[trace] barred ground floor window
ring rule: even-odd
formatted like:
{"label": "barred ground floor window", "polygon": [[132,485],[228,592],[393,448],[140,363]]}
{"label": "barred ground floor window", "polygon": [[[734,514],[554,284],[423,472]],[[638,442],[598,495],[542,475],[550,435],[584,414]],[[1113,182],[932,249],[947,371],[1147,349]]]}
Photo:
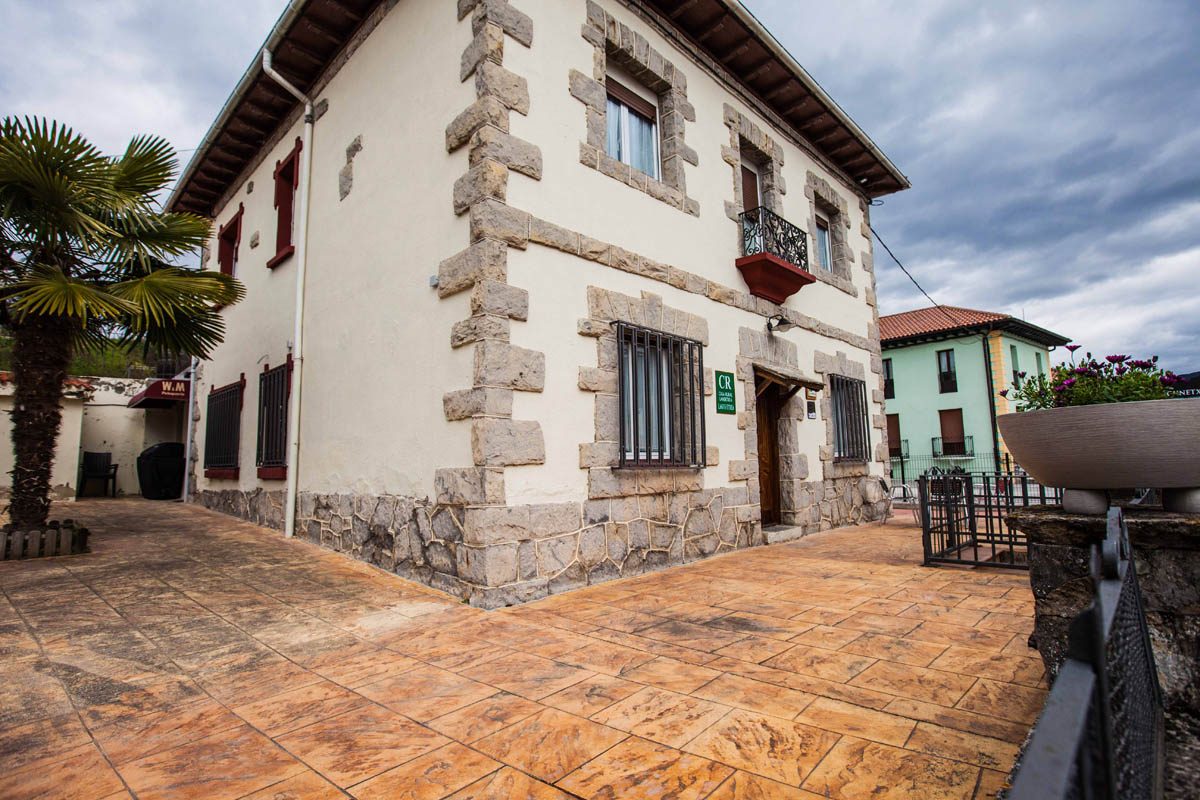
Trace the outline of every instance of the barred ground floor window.
{"label": "barred ground floor window", "polygon": [[620,352],[618,367],[618,399],[620,411],[621,467],[703,468],[705,462],[706,440],[703,391],[704,375],[702,344],[698,341],[622,322],[616,324]]}

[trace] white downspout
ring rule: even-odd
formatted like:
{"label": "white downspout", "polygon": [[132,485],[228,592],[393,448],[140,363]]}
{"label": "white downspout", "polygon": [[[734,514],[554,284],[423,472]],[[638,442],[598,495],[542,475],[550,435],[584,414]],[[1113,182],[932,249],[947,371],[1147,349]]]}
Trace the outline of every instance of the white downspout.
{"label": "white downspout", "polygon": [[191,451],[194,432],[194,414],[196,401],[196,374],[197,358],[193,356],[190,361],[189,370],[189,391],[186,406],[187,419],[185,445],[185,467],[183,479],[182,502],[186,504],[189,500],[189,496],[191,489]]}
{"label": "white downspout", "polygon": [[262,50],[262,65],[264,73],[304,104],[304,125],[302,141],[303,162],[298,189],[299,209],[297,216],[295,325],[292,352],[293,363],[291,399],[289,403],[288,434],[288,462],[285,502],[285,537],[292,538],[295,532],[300,448],[300,417],[304,360],[303,355],[303,328],[308,239],[314,114],[313,101],[272,68],[272,54],[268,46]]}

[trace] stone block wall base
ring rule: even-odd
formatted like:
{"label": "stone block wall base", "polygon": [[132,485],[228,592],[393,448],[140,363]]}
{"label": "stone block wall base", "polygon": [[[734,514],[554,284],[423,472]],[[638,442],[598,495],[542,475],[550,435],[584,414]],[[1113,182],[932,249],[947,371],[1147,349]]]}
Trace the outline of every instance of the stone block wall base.
{"label": "stone block wall base", "polygon": [[284,530],[284,490],[266,490],[258,488],[253,490],[204,490],[193,494],[193,502],[209,509],[245,520],[249,522],[279,531]]}
{"label": "stone block wall base", "polygon": [[464,512],[461,506],[437,506],[427,499],[392,495],[328,494],[301,492],[297,517],[296,536],[398,575],[464,599],[469,598],[478,588],[462,578],[460,572],[466,553],[461,551]]}

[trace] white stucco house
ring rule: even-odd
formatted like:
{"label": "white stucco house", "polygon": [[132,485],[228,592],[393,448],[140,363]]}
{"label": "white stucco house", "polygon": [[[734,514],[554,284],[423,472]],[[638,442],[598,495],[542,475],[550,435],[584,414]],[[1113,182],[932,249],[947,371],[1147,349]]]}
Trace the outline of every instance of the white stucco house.
{"label": "white stucco house", "polygon": [[889,506],[880,482],[888,465],[869,202],[910,185],[882,152],[737,0],[297,0],[289,5],[185,170],[169,207],[210,216],[216,225],[204,263],[236,275],[247,286],[247,300],[225,310],[227,338],[196,377],[192,431],[193,501],[278,528],[461,596],[480,607],[494,607],[816,530],[883,518]]}

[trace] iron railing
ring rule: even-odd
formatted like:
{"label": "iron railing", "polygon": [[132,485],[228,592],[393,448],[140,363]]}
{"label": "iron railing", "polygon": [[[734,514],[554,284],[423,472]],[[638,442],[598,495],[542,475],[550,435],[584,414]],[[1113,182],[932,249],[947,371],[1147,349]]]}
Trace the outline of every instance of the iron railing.
{"label": "iron railing", "polygon": [[291,359],[286,363],[260,374],[258,427],[256,465],[260,467],[281,467],[287,464],[287,415],[290,386]]}
{"label": "iron railing", "polygon": [[950,393],[957,392],[957,384],[956,371],[939,372],[939,393]]}
{"label": "iron railing", "polygon": [[870,461],[870,416],[867,402],[865,382],[833,373],[830,377],[830,385],[834,440],[834,461]]}
{"label": "iron railing", "polygon": [[1007,453],[1001,453],[998,458],[994,452],[978,452],[969,457],[956,456],[946,457],[936,457],[930,454],[910,455],[906,450],[901,456],[892,455],[890,461],[892,481],[902,483],[914,482],[920,475],[933,471],[943,473],[956,470],[964,472],[1020,472],[1020,467],[1012,462],[1011,456]]}
{"label": "iron railing", "polygon": [[1016,473],[955,471],[941,474],[924,474],[917,480],[925,565],[952,564],[1028,569],[1028,542],[1025,534],[1010,527],[1006,519],[1015,509],[1030,506],[1061,503],[1061,490],[1042,486],[1027,475]]}
{"label": "iron railing", "polygon": [[244,379],[220,388],[215,388],[210,392],[207,403],[204,454],[204,469],[237,469],[239,465],[240,419],[245,383]]}
{"label": "iron railing", "polygon": [[1164,765],[1164,717],[1162,696],[1124,517],[1120,508],[1109,509],[1105,540],[1092,548],[1090,569],[1095,599],[1069,626],[1067,657],[1061,667],[1019,763],[1007,800],[1074,798],[1082,800],[1154,800],[1162,796]]}
{"label": "iron railing", "polygon": [[974,457],[973,435],[966,435],[960,439],[948,439],[944,437],[931,437],[931,453],[934,458],[952,457],[957,456]]}
{"label": "iron railing", "polygon": [[615,327],[619,346],[618,369],[618,387],[620,467],[700,469],[706,465],[706,429],[703,388],[704,382],[703,347],[697,340],[676,336],[618,320]]}
{"label": "iron railing", "polygon": [[909,441],[906,439],[902,439],[894,443],[889,440],[889,454],[892,459],[907,459],[909,456]]}
{"label": "iron railing", "polygon": [[747,256],[762,253],[768,253],[784,260],[805,271],[809,271],[807,236],[804,231],[763,206],[743,212],[740,216],[743,239],[743,255]]}

